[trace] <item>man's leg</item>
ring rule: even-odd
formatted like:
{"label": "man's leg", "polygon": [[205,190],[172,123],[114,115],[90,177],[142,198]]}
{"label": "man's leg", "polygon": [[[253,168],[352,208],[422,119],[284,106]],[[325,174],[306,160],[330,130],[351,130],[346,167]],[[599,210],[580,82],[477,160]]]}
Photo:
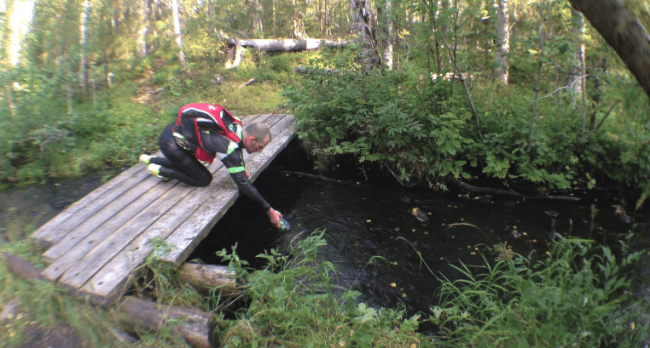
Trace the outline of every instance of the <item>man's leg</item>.
{"label": "man's leg", "polygon": [[154,174],[166,178],[172,178],[193,186],[207,186],[212,180],[212,176],[208,169],[195,158],[194,155],[186,151],[177,145],[172,133],[172,126],[170,125],[165,129],[161,135],[159,143],[161,151],[165,157],[151,157],[147,160],[150,163],[149,168]]}

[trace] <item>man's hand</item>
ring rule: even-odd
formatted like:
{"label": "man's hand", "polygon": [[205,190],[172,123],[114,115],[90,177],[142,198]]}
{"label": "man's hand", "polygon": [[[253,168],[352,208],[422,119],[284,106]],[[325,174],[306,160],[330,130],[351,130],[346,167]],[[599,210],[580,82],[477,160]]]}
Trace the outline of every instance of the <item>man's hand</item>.
{"label": "man's hand", "polygon": [[282,217],[282,214],[276,210],[272,208],[270,208],[267,214],[268,214],[270,219],[271,223],[279,229],[284,231],[290,229],[290,227]]}
{"label": "man's hand", "polygon": [[244,170],[244,172],[247,178],[250,179],[251,175],[250,174],[247,170]]}

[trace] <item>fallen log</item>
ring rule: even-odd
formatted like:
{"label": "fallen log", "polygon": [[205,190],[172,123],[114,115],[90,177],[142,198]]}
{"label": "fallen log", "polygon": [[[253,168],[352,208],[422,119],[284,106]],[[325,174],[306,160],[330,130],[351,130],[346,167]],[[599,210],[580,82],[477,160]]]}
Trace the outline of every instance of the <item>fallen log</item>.
{"label": "fallen log", "polygon": [[499,189],[486,187],[479,187],[471,185],[459,180],[450,177],[446,179],[457,185],[460,188],[468,191],[474,193],[484,193],[502,195],[511,196],[520,198],[525,199],[540,199],[557,200],[578,201],[582,200],[578,197],[568,196],[552,196],[548,195],[536,196],[530,196],[519,193],[518,192]]}
{"label": "fallen log", "polygon": [[4,258],[11,272],[15,274],[24,279],[33,279],[44,280],[41,275],[41,270],[35,266],[30,262],[23,259],[17,256],[6,253],[4,253]]}
{"label": "fallen log", "polygon": [[181,268],[179,272],[179,278],[182,282],[186,282],[193,286],[198,290],[204,292],[208,292],[217,287],[222,294],[223,295],[231,295],[236,293],[240,284],[238,284],[234,271],[229,271],[227,266],[208,265],[191,263],[186,263]]}
{"label": "fallen log", "polygon": [[352,42],[351,41],[318,39],[249,39],[251,40],[230,38],[226,40],[229,47],[235,47],[238,45],[245,48],[253,48],[259,51],[268,52],[295,52],[309,50],[315,50],[324,46],[332,48],[338,48],[345,47]]}
{"label": "fallen log", "polygon": [[206,348],[213,347],[213,328],[210,322],[211,315],[195,309],[189,308],[171,306],[137,298],[127,296],[117,308],[117,314],[119,321],[132,327],[148,330],[158,330],[165,325],[170,325],[172,334],[181,336],[190,344],[195,347]]}

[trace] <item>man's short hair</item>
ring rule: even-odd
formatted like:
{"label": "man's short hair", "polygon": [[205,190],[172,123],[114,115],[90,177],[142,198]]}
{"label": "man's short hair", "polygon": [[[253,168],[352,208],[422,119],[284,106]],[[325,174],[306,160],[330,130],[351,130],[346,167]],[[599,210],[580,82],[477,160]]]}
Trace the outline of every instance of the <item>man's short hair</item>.
{"label": "man's short hair", "polygon": [[268,127],[264,124],[260,122],[252,122],[254,123],[247,124],[244,129],[246,136],[254,136],[257,142],[262,142],[266,145],[272,141],[272,135]]}

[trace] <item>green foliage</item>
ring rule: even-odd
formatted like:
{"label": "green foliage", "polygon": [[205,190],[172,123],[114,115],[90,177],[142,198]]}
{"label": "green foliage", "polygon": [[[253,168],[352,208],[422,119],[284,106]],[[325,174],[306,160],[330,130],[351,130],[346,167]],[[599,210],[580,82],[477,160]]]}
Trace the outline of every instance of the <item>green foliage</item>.
{"label": "green foliage", "polygon": [[289,255],[283,255],[274,250],[257,256],[268,260],[268,268],[249,274],[242,266],[246,265],[233,253],[223,250],[217,254],[230,262],[230,266],[240,276],[245,278],[248,286],[247,294],[250,298],[250,306],[236,321],[225,324],[225,328],[219,332],[223,347],[260,347],[274,346],[297,347],[329,347],[333,345],[361,347],[408,347],[414,344],[420,347],[431,346],[426,338],[416,333],[419,316],[404,318],[404,310],[376,309],[357,302],[358,292],[341,288],[332,284],[337,272],[331,262],[318,260],[318,249],[326,244],[321,230],[298,242]]}
{"label": "green foliage", "polygon": [[442,306],[432,308],[432,322],[448,330],[441,330],[450,347],[528,347],[547,346],[596,347],[611,343],[626,347],[641,346],[648,329],[640,326],[648,325],[637,312],[629,314],[626,309],[631,295],[629,291],[630,279],[623,274],[626,267],[641,258],[641,253],[632,253],[618,261],[608,247],[587,248],[582,241],[559,238],[550,244],[551,251],[532,266],[525,257],[518,255],[511,259],[499,260],[493,265],[486,260],[486,265],[473,271],[466,265],[454,266],[465,278],[454,281],[443,279],[439,293]]}
{"label": "green foliage", "polygon": [[[425,73],[414,68],[410,71],[376,73],[368,75],[351,71],[332,73],[324,71],[308,74],[299,87],[289,88],[285,93],[297,117],[299,137],[307,142],[322,164],[327,164],[331,155],[354,154],[362,161],[378,161],[395,170],[399,179],[409,181],[412,175],[416,177],[447,175],[459,176],[464,162],[460,157],[463,147],[472,142],[467,133],[471,131],[469,111],[461,105],[458,95],[453,94],[453,86],[447,82],[435,83],[422,81]],[[315,67],[324,63],[315,61]]]}

